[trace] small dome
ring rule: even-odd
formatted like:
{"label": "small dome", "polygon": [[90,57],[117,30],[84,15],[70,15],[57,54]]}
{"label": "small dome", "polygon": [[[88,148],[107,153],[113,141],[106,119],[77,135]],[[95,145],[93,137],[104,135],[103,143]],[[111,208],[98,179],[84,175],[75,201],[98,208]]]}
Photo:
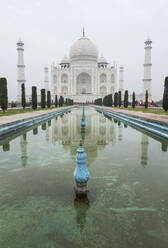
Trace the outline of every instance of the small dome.
{"label": "small dome", "polygon": [[148,36],[144,43],[145,43],[146,46],[150,46],[152,43],[152,41],[150,37]]}
{"label": "small dome", "polygon": [[24,44],[21,39],[20,37],[17,43],[18,46],[23,46]]}
{"label": "small dome", "polygon": [[63,59],[61,60],[61,64],[66,64],[70,63],[70,62],[69,58],[65,55]]}
{"label": "small dome", "polygon": [[72,46],[70,50],[70,59],[73,60],[90,60],[97,61],[98,55],[98,51],[96,47],[91,41],[91,40],[84,36],[83,37],[77,40]]}
{"label": "small dome", "polygon": [[98,63],[104,64],[108,64],[108,63],[104,56],[101,56],[100,58],[99,56]]}

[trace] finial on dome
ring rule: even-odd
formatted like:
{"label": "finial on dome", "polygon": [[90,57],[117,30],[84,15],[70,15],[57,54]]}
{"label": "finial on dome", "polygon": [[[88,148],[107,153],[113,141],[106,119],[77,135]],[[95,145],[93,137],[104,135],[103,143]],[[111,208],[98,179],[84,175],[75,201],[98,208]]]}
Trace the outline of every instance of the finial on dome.
{"label": "finial on dome", "polygon": [[85,28],[83,26],[83,37],[85,37]]}

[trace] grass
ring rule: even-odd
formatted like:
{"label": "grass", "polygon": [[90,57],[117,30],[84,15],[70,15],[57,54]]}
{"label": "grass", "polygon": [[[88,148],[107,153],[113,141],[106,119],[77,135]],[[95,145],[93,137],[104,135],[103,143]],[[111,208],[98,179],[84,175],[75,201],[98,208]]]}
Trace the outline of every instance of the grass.
{"label": "grass", "polygon": [[15,109],[9,109],[5,112],[4,113],[1,109],[0,112],[0,117],[5,116],[18,114],[23,113],[38,111],[43,110],[50,110],[55,108],[55,106],[50,107],[52,108],[47,108],[43,109],[40,107],[39,107],[36,109],[35,110],[31,108],[19,109],[13,108]]}
{"label": "grass", "polygon": [[149,108],[145,109],[144,107],[136,107],[134,108],[130,107],[126,108],[122,107],[120,109],[128,110],[133,111],[139,111],[145,113],[150,113],[164,115],[168,115],[168,110],[167,112],[160,108]]}

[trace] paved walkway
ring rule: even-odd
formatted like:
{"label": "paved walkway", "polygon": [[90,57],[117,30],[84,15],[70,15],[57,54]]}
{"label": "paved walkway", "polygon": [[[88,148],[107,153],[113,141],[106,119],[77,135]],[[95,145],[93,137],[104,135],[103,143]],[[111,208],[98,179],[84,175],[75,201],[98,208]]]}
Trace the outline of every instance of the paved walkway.
{"label": "paved walkway", "polygon": [[59,111],[65,108],[67,108],[67,105],[66,107],[56,108],[49,110],[42,110],[30,112],[17,114],[13,115],[5,116],[1,116],[0,119],[0,125],[7,124],[17,121],[25,119],[27,119],[31,118],[45,114],[54,112]]}
{"label": "paved walkway", "polygon": [[154,122],[160,123],[166,125],[168,125],[168,115],[162,115],[150,113],[146,113],[138,111],[134,111],[130,110],[114,108],[109,107],[99,106],[100,107],[111,110],[117,112],[130,115],[131,116],[140,118]]}

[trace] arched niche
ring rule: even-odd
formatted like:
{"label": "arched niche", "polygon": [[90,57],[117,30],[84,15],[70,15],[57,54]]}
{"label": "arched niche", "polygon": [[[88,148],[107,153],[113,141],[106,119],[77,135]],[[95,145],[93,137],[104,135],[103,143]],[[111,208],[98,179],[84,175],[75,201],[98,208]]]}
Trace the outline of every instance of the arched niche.
{"label": "arched niche", "polygon": [[64,73],[64,74],[61,75],[61,83],[68,83],[68,75]]}
{"label": "arched niche", "polygon": [[107,81],[107,77],[105,73],[102,73],[100,76],[100,83],[106,83]]}
{"label": "arched niche", "polygon": [[110,92],[113,96],[115,91],[115,90],[114,86],[112,86]]}
{"label": "arched niche", "polygon": [[115,82],[115,77],[113,73],[111,76],[111,83],[114,84]]}
{"label": "arched niche", "polygon": [[53,83],[54,85],[57,84],[57,77],[54,73],[53,79]]}
{"label": "arched niche", "polygon": [[54,95],[58,94],[57,93],[57,88],[54,84]]}
{"label": "arched niche", "polygon": [[64,86],[62,88],[62,95],[65,96],[68,94],[68,87]]}
{"label": "arched niche", "polygon": [[93,93],[91,91],[91,77],[88,73],[82,72],[84,73],[80,73],[77,77],[76,84],[77,94],[89,94]]}
{"label": "arched niche", "polygon": [[101,86],[100,89],[100,94],[103,95],[107,95],[107,88],[105,86]]}

